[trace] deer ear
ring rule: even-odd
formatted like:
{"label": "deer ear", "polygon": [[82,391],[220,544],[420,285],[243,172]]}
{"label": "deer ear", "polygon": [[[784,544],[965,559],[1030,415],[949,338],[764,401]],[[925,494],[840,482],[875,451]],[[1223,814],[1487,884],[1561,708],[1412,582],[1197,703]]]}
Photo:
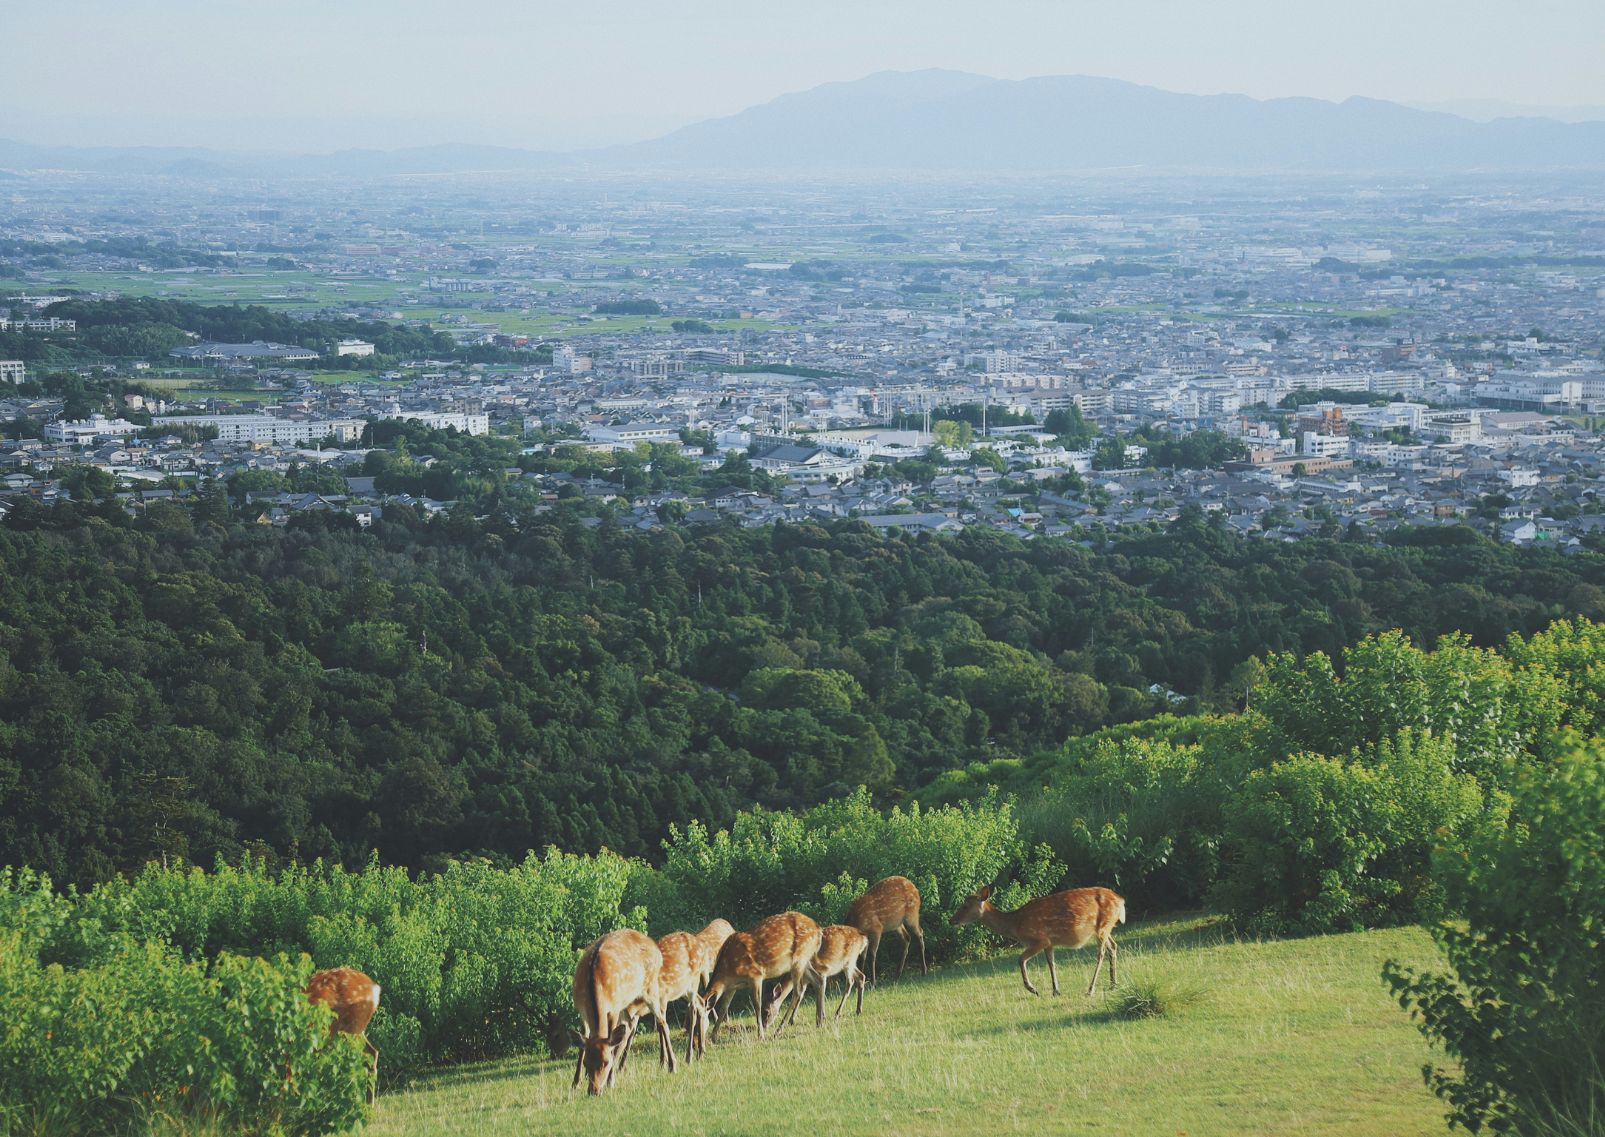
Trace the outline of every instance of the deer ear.
{"label": "deer ear", "polygon": [[579,1047],[584,1047],[586,1041],[583,1035],[578,1031],[570,1028],[568,1032],[570,1038],[573,1044]]}
{"label": "deer ear", "polygon": [[612,1032],[608,1037],[608,1045],[616,1047],[622,1044],[628,1033],[629,1028],[627,1023],[622,1021],[617,1024]]}
{"label": "deer ear", "polygon": [[979,899],[983,901],[989,900],[992,895],[994,890],[992,885],[986,885],[976,894]]}

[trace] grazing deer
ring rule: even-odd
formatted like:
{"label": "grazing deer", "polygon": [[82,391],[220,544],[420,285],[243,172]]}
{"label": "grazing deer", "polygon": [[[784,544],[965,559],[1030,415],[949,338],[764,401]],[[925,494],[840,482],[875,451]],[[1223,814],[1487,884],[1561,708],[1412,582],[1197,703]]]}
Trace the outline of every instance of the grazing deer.
{"label": "grazing deer", "polygon": [[918,941],[921,954],[922,974],[928,974],[925,940],[920,925],[921,896],[915,885],[903,876],[892,876],[879,881],[851,904],[843,922],[856,928],[867,936],[869,945],[870,985],[878,983],[877,961],[882,935],[887,932],[896,932],[903,940],[903,952],[897,974],[900,979],[907,961],[910,947],[910,932]]}
{"label": "grazing deer", "polygon": [[[822,929],[820,946],[809,967],[810,982],[817,976],[817,989],[822,996],[828,988],[830,978],[838,974],[844,975],[846,986],[834,1017],[839,1018],[849,997],[856,989],[858,994],[855,1014],[861,1014],[866,978],[858,963],[868,948],[868,939],[857,928],[847,925],[831,925]],[[771,1011],[780,1006],[792,988],[789,978],[770,997]],[[823,1002],[821,998],[816,1012],[816,1026],[823,1024]],[[794,1004],[786,1025],[794,1019],[798,1004]]]}
{"label": "grazing deer", "polygon": [[335,1014],[330,1026],[330,1034],[350,1034],[360,1038],[369,1060],[371,1080],[367,1095],[368,1104],[373,1104],[376,1094],[379,1051],[366,1037],[365,1031],[378,1007],[380,998],[380,986],[364,973],[355,969],[343,967],[314,972],[309,978],[305,990],[309,1003],[327,1005]]}
{"label": "grazing deer", "polygon": [[604,935],[585,949],[577,965],[571,992],[584,1029],[573,1037],[580,1047],[573,1083],[577,1087],[583,1071],[588,1074],[588,1092],[594,1096],[612,1083],[616,1067],[621,1069],[636,1026],[645,1013],[654,1015],[660,1046],[660,1060],[674,1073],[676,1064],[670,1040],[661,983],[664,959],[656,943],[639,931],[623,929]]}
{"label": "grazing deer", "polygon": [[736,930],[726,919],[716,918],[695,935],[698,941],[707,948],[707,968],[701,980],[705,988],[710,979],[718,954],[724,943]]}
{"label": "grazing deer", "polygon": [[1110,986],[1117,986],[1116,967],[1117,949],[1112,937],[1114,927],[1126,921],[1125,900],[1106,887],[1083,888],[1056,892],[1031,901],[1013,912],[1003,912],[989,902],[994,888],[989,885],[970,895],[950,920],[957,927],[978,921],[992,930],[1022,944],[1026,949],[1018,961],[1024,987],[1034,995],[1040,994],[1027,975],[1027,960],[1046,951],[1053,995],[1060,995],[1053,950],[1056,945],[1077,949],[1096,939],[1098,943],[1097,964],[1086,994],[1093,995],[1106,952],[1109,959]]}
{"label": "grazing deer", "polygon": [[686,1028],[688,1040],[686,1061],[690,1062],[705,1053],[707,1036],[707,1007],[699,995],[704,983],[713,970],[717,955],[699,936],[684,932],[676,932],[659,939],[657,943],[664,960],[660,982],[661,994],[664,1007],[683,997],[687,1002]]}
{"label": "grazing deer", "polygon": [[[712,1034],[714,1041],[727,1018],[728,1007],[739,990],[750,990],[761,1040],[765,1038],[765,1007],[762,996],[763,981],[788,976],[798,1003],[803,997],[802,985],[806,978],[813,982],[822,1002],[823,985],[817,976],[809,976],[809,966],[820,946],[821,930],[811,918],[796,912],[787,912],[764,919],[748,931],[731,934],[721,947],[705,997],[706,1005],[717,1008]],[[784,1026],[783,1022],[776,1025],[776,1036]]]}

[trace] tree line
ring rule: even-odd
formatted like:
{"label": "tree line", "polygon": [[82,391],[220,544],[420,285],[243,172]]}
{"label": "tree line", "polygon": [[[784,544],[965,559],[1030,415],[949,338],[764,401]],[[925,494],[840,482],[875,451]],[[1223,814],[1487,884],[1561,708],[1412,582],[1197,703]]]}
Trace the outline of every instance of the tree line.
{"label": "tree line", "polygon": [[546,844],[651,856],[671,824],[695,818],[723,825],[741,808],[806,806],[862,785],[891,802],[954,767],[1057,748],[1066,738],[1167,710],[1232,710],[1241,703],[1245,662],[1271,652],[1338,654],[1367,634],[1399,626],[1421,644],[1461,629],[1482,645],[1537,631],[1561,615],[1605,615],[1601,557],[1496,546],[1465,530],[1462,543],[1392,547],[1318,538],[1294,544],[1240,541],[1193,511],[1166,532],[1119,538],[1101,550],[974,529],[950,536],[886,536],[853,521],[747,530],[731,525],[637,531],[541,504],[505,499],[482,517],[460,507],[428,521],[397,504],[367,533],[339,515],[298,516],[285,531],[255,526],[219,492],[185,507],[155,503],[133,520],[115,500],[13,510],[0,530],[0,732],[0,862],[33,864],[61,880],[93,881],[156,856],[232,855],[248,845],[351,863],[377,848],[388,861],[416,866],[459,852],[506,858]]}

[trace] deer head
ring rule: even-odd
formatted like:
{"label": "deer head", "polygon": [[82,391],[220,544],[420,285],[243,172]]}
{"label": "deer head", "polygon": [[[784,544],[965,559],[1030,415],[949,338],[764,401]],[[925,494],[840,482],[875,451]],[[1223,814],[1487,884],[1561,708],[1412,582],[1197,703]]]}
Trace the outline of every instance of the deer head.
{"label": "deer head", "polygon": [[983,913],[991,907],[990,899],[994,892],[992,885],[988,885],[969,895],[950,919],[951,926],[961,926],[973,923],[980,919]]}
{"label": "deer head", "polygon": [[623,1045],[629,1033],[629,1020],[621,1020],[608,1035],[594,1038],[585,1038],[577,1032],[570,1032],[576,1046],[580,1048],[580,1065],[587,1077],[588,1094],[598,1096],[611,1078],[618,1049]]}

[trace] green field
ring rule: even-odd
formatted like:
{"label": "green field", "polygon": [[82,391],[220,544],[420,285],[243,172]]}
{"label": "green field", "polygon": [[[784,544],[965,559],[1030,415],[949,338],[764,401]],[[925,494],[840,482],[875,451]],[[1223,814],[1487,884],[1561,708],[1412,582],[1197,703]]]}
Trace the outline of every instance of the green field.
{"label": "green field", "polygon": [[[1084,998],[1092,954],[1058,952],[1063,996],[1034,998],[1021,988],[1013,955],[895,982],[868,993],[862,1019],[847,1014],[816,1032],[810,1005],[781,1039],[758,1045],[749,1010],[740,1009],[706,1060],[670,1076],[657,1068],[651,1032],[614,1089],[595,1101],[569,1088],[574,1062],[527,1060],[453,1068],[380,1098],[368,1137],[594,1134],[908,1134],[915,1135],[1095,1133],[1200,1137],[1229,1134],[1436,1135],[1445,1131],[1442,1107],[1422,1085],[1420,1070],[1430,1051],[1377,979],[1385,958],[1429,966],[1436,952],[1419,928],[1260,943],[1232,942],[1213,926],[1188,920],[1128,929],[1121,937],[1122,982],[1195,990],[1199,1001],[1170,1017],[1131,1021],[1112,1014],[1104,997]],[[1047,971],[1034,960],[1033,980],[1047,992]]]}

